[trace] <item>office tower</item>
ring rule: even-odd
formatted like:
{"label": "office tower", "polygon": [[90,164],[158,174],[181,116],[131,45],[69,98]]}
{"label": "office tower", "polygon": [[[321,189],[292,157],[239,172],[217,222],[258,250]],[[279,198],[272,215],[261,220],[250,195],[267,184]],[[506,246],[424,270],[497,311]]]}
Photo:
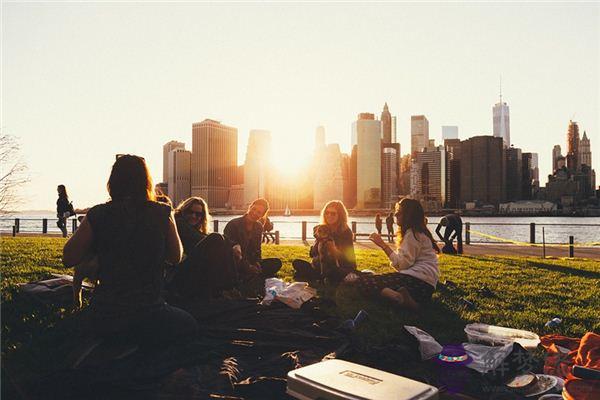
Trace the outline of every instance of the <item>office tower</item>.
{"label": "office tower", "polygon": [[428,145],[427,148],[430,149],[434,149],[436,147],[435,143],[435,139],[429,139]]}
{"label": "office tower", "polygon": [[511,147],[506,149],[506,193],[508,201],[517,201],[522,199],[522,177],[523,173],[522,150],[519,148]]}
{"label": "office tower", "polygon": [[382,207],[390,209],[395,204],[398,199],[398,184],[399,162],[399,152],[396,148],[390,147],[384,147],[382,157]]}
{"label": "office tower", "polygon": [[579,131],[577,123],[570,120],[567,135],[567,148],[568,152],[566,157],[568,170],[572,173],[576,173],[580,168],[581,162],[580,163],[579,146],[580,139],[579,135]]}
{"label": "office tower", "polygon": [[497,204],[505,200],[506,196],[506,170],[505,166],[506,162],[504,144],[502,138],[489,136],[475,136],[461,142],[461,146],[460,150],[461,154],[461,182],[460,184],[461,202],[479,201],[488,204]]}
{"label": "office tower", "polygon": [[493,137],[502,137],[504,147],[510,147],[510,128],[509,107],[506,102],[502,102],[502,95],[500,92],[500,98],[499,102],[494,105],[493,110]]}
{"label": "office tower", "polygon": [[581,139],[579,145],[580,164],[582,165],[584,164],[590,167],[592,166],[592,161],[591,144],[589,139],[585,131]]}
{"label": "office tower", "polygon": [[527,152],[522,153],[522,170],[521,174],[522,188],[522,200],[529,200],[533,198],[534,184],[534,160],[533,153]]}
{"label": "office tower", "polygon": [[456,126],[442,126],[442,138],[443,140],[452,139],[458,139],[458,127]]}
{"label": "office tower", "polygon": [[172,202],[174,207],[176,207],[184,200],[190,197],[191,193],[191,152],[181,148],[175,148],[169,152],[168,161],[168,178],[167,182],[168,186],[168,195]]}
{"label": "office tower", "polygon": [[319,126],[316,128],[315,139],[315,149],[316,151],[324,149],[326,146],[326,138],[325,129],[323,126]]}
{"label": "office tower", "polygon": [[[428,211],[440,210],[445,204],[446,200],[446,151],[442,145],[437,148],[431,149],[426,149],[421,152],[417,152],[413,163],[416,167],[411,171],[414,175],[411,179],[411,193],[418,199],[422,201]],[[416,187],[412,187],[413,183]]]}
{"label": "office tower", "polygon": [[385,103],[383,110],[381,114],[381,119],[382,139],[383,143],[392,143],[392,117],[389,111],[387,103]]}
{"label": "office tower", "polygon": [[168,160],[169,154],[172,150],[180,148],[185,150],[185,144],[181,142],[176,141],[172,140],[174,141],[170,141],[163,145],[163,171],[162,182],[168,182]]}
{"label": "office tower", "polygon": [[269,163],[271,152],[271,133],[266,130],[250,130],[244,168],[244,205],[247,206],[252,203],[255,199],[266,196],[266,190],[269,167]]}
{"label": "office tower", "polygon": [[398,117],[394,116],[392,118],[392,143],[398,143],[397,138],[397,118]]}
{"label": "office tower", "polygon": [[329,144],[326,149],[320,163],[317,167],[314,182],[314,208],[321,209],[329,200],[342,200],[344,196],[344,180],[342,166],[342,155],[338,144]]}
{"label": "office tower", "polygon": [[283,175],[276,169],[274,168],[269,171],[268,179],[268,183],[265,196],[269,203],[272,210],[279,210],[284,211],[287,207],[291,210],[295,210],[299,208],[299,200],[303,193],[303,186],[301,181],[297,179],[290,179]]}
{"label": "office tower", "polygon": [[424,115],[420,115],[416,116],[411,116],[411,154],[416,154],[416,152],[421,151],[429,146],[429,123],[427,119]]}
{"label": "office tower", "polygon": [[561,146],[556,144],[553,148],[552,155],[552,172],[556,171],[558,168],[558,159],[562,157],[561,150]]}
{"label": "office tower", "polygon": [[345,204],[347,208],[352,209],[356,208],[357,202],[357,190],[358,168],[358,146],[353,144],[351,152],[349,163],[349,167],[348,171],[349,173],[347,185],[348,189],[347,190],[348,202]]}
{"label": "office tower", "polygon": [[229,189],[236,183],[237,157],[237,128],[227,126],[215,120],[207,119],[198,123],[193,123],[192,130],[192,172],[191,176],[192,188],[192,196],[200,196],[206,200],[210,208],[224,208],[228,206]]}
{"label": "office tower", "polygon": [[460,208],[460,139],[444,139],[444,145],[446,152],[447,167],[446,198],[446,206],[450,208]]}
{"label": "office tower", "polygon": [[375,120],[373,114],[367,113],[360,113],[356,122],[352,123],[352,146],[357,145],[357,209],[374,208],[379,208],[381,203],[381,121]]}
{"label": "office tower", "polygon": [[347,208],[351,208],[351,204],[356,201],[352,194],[352,189],[353,187],[351,181],[351,168],[352,160],[350,155],[343,153],[341,155],[342,174],[343,186],[343,201]]}

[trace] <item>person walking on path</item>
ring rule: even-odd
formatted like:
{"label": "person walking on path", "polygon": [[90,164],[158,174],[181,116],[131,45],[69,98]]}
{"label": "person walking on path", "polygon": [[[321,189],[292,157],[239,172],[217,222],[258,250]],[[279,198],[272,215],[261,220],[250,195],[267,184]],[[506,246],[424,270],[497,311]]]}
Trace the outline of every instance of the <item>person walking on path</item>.
{"label": "person walking on path", "polygon": [[395,304],[401,307],[416,310],[423,304],[430,300],[439,279],[439,271],[437,255],[439,249],[426,225],[423,208],[419,202],[413,199],[404,198],[396,206],[396,215],[399,232],[398,248],[394,250],[385,243],[379,234],[373,232],[370,236],[370,240],[383,250],[390,261],[390,265],[398,272],[377,275],[363,274],[354,282],[362,292],[369,296],[381,296],[390,300]]}
{"label": "person walking on path", "polygon": [[[453,214],[448,214],[441,218],[437,226],[435,231],[439,238],[445,243],[445,247],[447,246],[453,248],[453,241],[456,237],[457,243],[457,250],[458,254],[463,254],[462,231],[463,224],[461,218],[458,214],[452,213]],[[442,226],[445,228],[443,237],[440,231]]]}
{"label": "person walking on path", "polygon": [[388,240],[389,243],[393,243],[394,237],[395,236],[394,229],[394,213],[390,212],[386,218],[386,224]]}
{"label": "person walking on path", "polygon": [[67,238],[67,231],[66,224],[67,218],[75,214],[73,206],[68,197],[67,191],[65,186],[61,184],[57,186],[58,198],[56,203],[57,207],[57,219],[58,217],[57,226],[61,231],[63,237]]}
{"label": "person walking on path", "polygon": [[375,219],[375,227],[379,235],[381,235],[382,229],[382,219],[379,213],[377,213]]}

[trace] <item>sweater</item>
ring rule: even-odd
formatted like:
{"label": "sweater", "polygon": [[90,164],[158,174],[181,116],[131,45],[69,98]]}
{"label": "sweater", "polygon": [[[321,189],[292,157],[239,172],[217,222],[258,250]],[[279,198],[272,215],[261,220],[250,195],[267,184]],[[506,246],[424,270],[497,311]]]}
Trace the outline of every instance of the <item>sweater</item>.
{"label": "sweater", "polygon": [[432,247],[432,243],[428,236],[422,233],[413,234],[413,232],[410,228],[405,234],[401,243],[398,249],[389,255],[390,265],[400,273],[412,276],[429,284],[435,288],[439,278],[439,271],[437,255]]}

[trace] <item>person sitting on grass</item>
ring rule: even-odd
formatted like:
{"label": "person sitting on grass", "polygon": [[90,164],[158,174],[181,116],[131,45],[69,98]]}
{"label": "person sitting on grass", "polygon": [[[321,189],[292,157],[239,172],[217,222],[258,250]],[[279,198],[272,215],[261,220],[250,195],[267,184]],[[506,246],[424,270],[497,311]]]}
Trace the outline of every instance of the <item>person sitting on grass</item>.
{"label": "person sitting on grass", "polygon": [[314,232],[316,241],[309,251],[312,263],[299,259],[293,260],[292,264],[295,270],[294,277],[296,281],[310,281],[322,280],[334,285],[338,284],[349,275],[356,279],[356,264],[352,231],[348,225],[348,213],[343,203],[337,200],[332,200],[325,205],[321,212],[320,224],[315,227]]}
{"label": "person sitting on grass", "polygon": [[391,265],[397,272],[378,275],[361,275],[355,282],[361,290],[368,295],[379,295],[390,300],[401,307],[416,310],[423,304],[430,300],[439,279],[439,271],[437,255],[439,249],[426,225],[424,212],[422,206],[417,200],[405,198],[396,204],[396,218],[398,226],[398,250],[392,250],[378,234],[373,232],[370,236],[370,240],[383,250],[389,259]]}
{"label": "person sitting on grass", "polygon": [[97,276],[99,282],[92,295],[90,305],[77,315],[79,328],[84,335],[89,334],[104,340],[122,341],[140,347],[151,348],[191,338],[199,329],[193,317],[185,311],[167,304],[162,297],[163,279],[165,262],[178,263],[182,255],[182,247],[171,208],[167,205],[156,202],[151,178],[143,158],[132,155],[122,155],[114,163],[107,186],[111,201],[93,207],[88,211],[80,226],[66,243],[63,250],[63,263],[67,268],[80,264],[92,250],[97,256],[98,263]]}
{"label": "person sitting on grass", "polygon": [[234,256],[241,281],[247,282],[262,280],[266,278],[275,277],[282,265],[281,259],[275,258],[269,258],[263,259],[261,247],[262,240],[263,228],[259,220],[266,215],[269,209],[269,203],[264,198],[260,198],[253,201],[250,205],[247,212],[243,216],[232,219],[226,225],[224,229],[224,235],[232,243]]}
{"label": "person sitting on grass", "polygon": [[185,257],[184,261],[174,266],[168,273],[173,294],[180,297],[184,301],[219,296],[224,290],[229,290],[235,287],[237,283],[237,275],[231,246],[223,235],[209,231],[210,216],[208,206],[205,200],[199,197],[190,197],[180,203],[175,212],[175,217],[178,233],[182,241]]}

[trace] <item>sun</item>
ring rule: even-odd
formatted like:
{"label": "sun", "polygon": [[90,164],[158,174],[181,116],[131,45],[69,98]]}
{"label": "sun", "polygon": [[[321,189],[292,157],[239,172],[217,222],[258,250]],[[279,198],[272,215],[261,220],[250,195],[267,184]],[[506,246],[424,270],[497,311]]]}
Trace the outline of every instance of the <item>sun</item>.
{"label": "sun", "polygon": [[271,165],[273,170],[287,177],[303,175],[306,173],[313,156],[313,147],[311,143],[305,143],[297,140],[295,141],[285,141],[285,139],[276,140],[273,141],[271,149]]}

